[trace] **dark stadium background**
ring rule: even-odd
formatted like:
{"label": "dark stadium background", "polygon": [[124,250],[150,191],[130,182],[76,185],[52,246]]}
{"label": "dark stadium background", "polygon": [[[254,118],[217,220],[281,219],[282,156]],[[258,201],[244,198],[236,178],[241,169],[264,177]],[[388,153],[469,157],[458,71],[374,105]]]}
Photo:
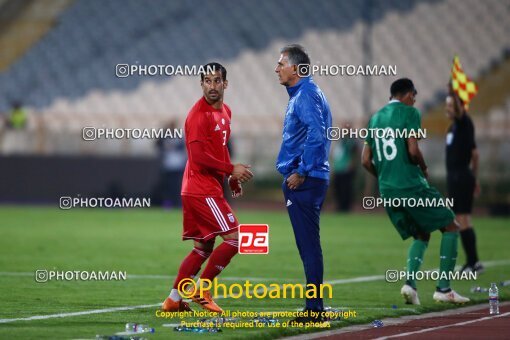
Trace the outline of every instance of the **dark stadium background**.
{"label": "dark stadium background", "polygon": [[[240,205],[275,206],[274,202],[280,202],[279,179],[273,165],[278,149],[287,94],[273,72],[281,46],[290,43],[303,43],[315,64],[396,65],[398,75],[373,77],[351,76],[315,76],[330,101],[336,127],[348,120],[356,127],[364,127],[370,114],[387,101],[389,84],[398,77],[411,77],[419,90],[417,107],[423,112],[423,125],[428,131],[428,137],[422,144],[433,184],[445,194],[444,139],[448,122],[444,114],[444,98],[453,55],[458,54],[466,72],[480,87],[470,109],[476,127],[478,144],[481,153],[480,168],[482,195],[476,202],[477,211],[508,214],[510,201],[510,117],[510,26],[508,1],[445,0],[401,1],[364,0],[360,1],[247,1],[163,1],[1,0],[0,11],[0,203],[57,205],[60,196],[151,196],[155,205],[159,203],[159,160],[153,140],[103,140],[91,142],[82,140],[82,128],[86,126],[116,128],[159,128],[175,118],[181,128],[187,111],[201,94],[197,77],[173,76],[134,76],[119,78],[115,76],[115,64],[137,64],[198,65],[217,60],[226,66],[230,83],[225,100],[233,109],[233,145],[235,160],[252,164],[256,175]],[[21,102],[28,115],[27,127],[11,130],[6,123],[12,102]],[[360,167],[357,172],[355,209],[361,209],[361,196],[376,192],[375,183],[366,182],[367,177]],[[334,204],[329,196],[327,206]]]}
{"label": "dark stadium background", "polygon": [[[84,127],[113,129],[182,128],[187,112],[202,94],[198,76],[116,76],[118,64],[196,66],[217,60],[227,68],[229,85],[224,98],[233,111],[231,148],[234,162],[251,163],[256,178],[244,186],[244,196],[231,202],[240,223],[269,224],[269,253],[264,255],[238,255],[220,276],[221,283],[304,283],[303,269],[281,190],[281,178],[274,168],[288,96],[274,71],[282,47],[295,42],[306,46],[314,65],[396,65],[397,76],[317,76],[313,77],[328,98],[335,126],[365,127],[370,116],[388,101],[390,84],[399,77],[411,77],[418,91],[417,102],[428,137],[419,143],[429,168],[430,182],[446,195],[445,140],[449,122],[445,114],[445,97],[454,55],[458,55],[466,74],[478,85],[478,93],[469,106],[480,154],[479,175],[483,193],[475,201],[473,220],[480,260],[487,270],[475,280],[458,280],[452,285],[457,292],[472,299],[468,308],[433,301],[436,281],[424,280],[419,283],[421,305],[406,305],[399,293],[403,280],[391,284],[384,279],[387,272],[405,269],[409,240],[403,243],[383,209],[362,210],[362,197],[378,195],[376,183],[359,164],[362,141],[358,140],[353,212],[336,213],[333,179],[320,220],[325,282],[334,286],[334,295],[324,301],[332,309],[357,311],[359,317],[332,321],[331,328],[368,327],[365,337],[386,337],[399,317],[414,318],[414,322],[397,325],[396,334],[424,327],[417,333],[470,319],[475,322],[428,333],[432,339],[456,330],[458,335],[484,339],[508,336],[510,287],[508,250],[510,201],[510,0],[4,0],[0,0],[0,273],[0,339],[92,339],[101,334],[108,336],[124,331],[126,323],[146,324],[157,329],[150,339],[191,339],[196,333],[174,331],[181,318],[161,318],[155,315],[166,297],[183,258],[192,245],[181,240],[183,211],[176,207],[181,171],[162,171],[162,165],[180,161],[179,144],[148,139],[83,140]],[[225,310],[257,312],[299,311],[304,307],[302,299],[265,299],[233,298],[232,294],[216,299]],[[80,199],[151,198],[151,208],[121,209],[93,208],[59,209],[63,196]],[[223,328],[221,339],[273,339],[305,333],[303,339],[319,328]],[[37,274],[65,272],[127,272],[127,280],[115,281],[40,279]],[[433,233],[423,261],[423,271],[437,271],[441,245],[439,233]],[[502,315],[489,315],[487,287],[497,282]],[[459,241],[457,265],[462,266],[467,259]],[[162,157],[161,149],[170,146],[174,149]],[[441,316],[431,320],[431,311]],[[334,140],[332,150],[341,145]]]}

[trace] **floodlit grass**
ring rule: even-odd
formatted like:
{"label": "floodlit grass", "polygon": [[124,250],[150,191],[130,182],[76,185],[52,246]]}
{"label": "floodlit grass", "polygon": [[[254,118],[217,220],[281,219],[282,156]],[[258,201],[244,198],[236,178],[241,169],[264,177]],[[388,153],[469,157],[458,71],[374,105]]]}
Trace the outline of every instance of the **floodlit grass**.
{"label": "floodlit grass", "polygon": [[[165,211],[156,209],[134,210],[82,209],[64,211],[57,208],[27,207],[1,207],[0,212],[1,248],[0,265],[0,320],[119,307],[158,304],[167,296],[172,280],[183,257],[191,250],[192,242],[181,242],[181,211]],[[377,275],[383,275],[387,269],[404,269],[409,240],[403,243],[385,215],[365,213],[352,215],[322,214],[321,233],[325,265],[325,281]],[[157,329],[154,335],[144,335],[151,339],[176,338],[190,338],[198,335],[194,333],[178,333],[162,324],[180,323],[180,318],[164,319],[156,317],[157,306],[123,311],[35,320],[0,323],[1,338],[93,338],[98,334],[110,335],[123,331],[126,322],[146,323]],[[286,212],[238,211],[240,223],[265,223],[270,225],[270,251],[268,255],[237,255],[218,280],[228,286],[235,283],[244,284],[243,280],[221,278],[250,278],[250,283],[304,283],[304,274]],[[435,282],[427,281],[418,282],[422,306],[409,306],[404,304],[399,292],[402,283],[388,283],[382,279],[373,281],[350,283],[341,282],[333,285],[333,299],[325,299],[325,306],[355,310],[358,317],[332,323],[330,327],[341,327],[355,323],[366,323],[375,319],[427,312],[452,307],[434,303],[432,299]],[[487,293],[469,293],[472,286],[488,286],[490,282],[510,280],[510,255],[506,249],[509,237],[508,219],[476,218],[479,252],[484,261],[509,260],[504,264],[488,267],[476,282],[466,281],[455,282],[454,287],[458,292],[471,298],[476,304],[487,301]],[[127,281],[53,281],[38,284],[33,276],[37,269],[56,270],[105,271],[127,271]],[[244,299],[229,298],[216,300],[226,311],[295,311],[305,305],[301,299]],[[235,338],[273,338],[310,331],[296,328],[267,328],[239,329],[225,328],[221,334],[201,334],[200,336]],[[434,233],[425,257],[423,269],[438,268],[440,233]],[[510,297],[510,287],[500,287],[501,299]],[[459,264],[464,263],[464,253],[459,243]],[[130,277],[130,275],[154,275],[145,277]],[[273,281],[258,281],[254,278],[269,279]],[[191,304],[195,310],[201,310],[197,305]]]}

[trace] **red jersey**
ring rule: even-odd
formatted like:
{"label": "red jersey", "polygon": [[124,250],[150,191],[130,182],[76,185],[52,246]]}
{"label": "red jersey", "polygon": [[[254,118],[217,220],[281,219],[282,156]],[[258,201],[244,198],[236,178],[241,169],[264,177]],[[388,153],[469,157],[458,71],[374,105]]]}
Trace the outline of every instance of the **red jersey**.
{"label": "red jersey", "polygon": [[198,142],[203,143],[203,151],[219,161],[227,163],[227,167],[231,169],[229,152],[227,146],[230,135],[231,109],[224,103],[221,109],[216,109],[212,106],[203,97],[196,102],[189,112],[185,124],[185,136],[188,158],[183,177],[181,195],[208,197],[223,197],[223,184],[226,171],[211,168],[197,163],[194,159],[191,149],[190,144],[194,142]]}

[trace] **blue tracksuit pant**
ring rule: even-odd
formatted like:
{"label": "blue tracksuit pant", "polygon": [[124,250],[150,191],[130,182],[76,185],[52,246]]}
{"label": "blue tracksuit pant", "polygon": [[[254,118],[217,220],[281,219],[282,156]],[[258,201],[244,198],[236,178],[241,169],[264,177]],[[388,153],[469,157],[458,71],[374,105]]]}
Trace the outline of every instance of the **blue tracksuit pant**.
{"label": "blue tracksuit pant", "polygon": [[[302,185],[294,190],[289,189],[285,180],[282,186],[285,200],[288,212],[294,232],[296,242],[302,262],[303,262],[307,285],[312,284],[316,285],[317,295],[320,291],[320,286],[323,282],[323,259],[320,238],[320,213],[326,194],[329,182],[326,180],[307,176]],[[321,298],[306,299],[306,308],[314,310],[323,310],[323,302]]]}

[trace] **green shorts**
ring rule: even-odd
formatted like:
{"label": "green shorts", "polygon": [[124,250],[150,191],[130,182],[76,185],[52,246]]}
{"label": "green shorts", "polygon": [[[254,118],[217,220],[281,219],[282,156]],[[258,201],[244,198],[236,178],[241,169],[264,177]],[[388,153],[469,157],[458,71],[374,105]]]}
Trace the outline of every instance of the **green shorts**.
{"label": "green shorts", "polygon": [[[390,219],[403,240],[415,235],[419,232],[423,232],[430,233],[439,229],[447,226],[454,221],[455,216],[452,210],[446,206],[447,202],[439,192],[433,187],[409,190],[386,190],[381,193],[381,198],[388,200],[398,198],[399,204],[392,204],[392,207],[385,204],[385,208],[388,214]],[[403,202],[409,202],[404,205]]]}

